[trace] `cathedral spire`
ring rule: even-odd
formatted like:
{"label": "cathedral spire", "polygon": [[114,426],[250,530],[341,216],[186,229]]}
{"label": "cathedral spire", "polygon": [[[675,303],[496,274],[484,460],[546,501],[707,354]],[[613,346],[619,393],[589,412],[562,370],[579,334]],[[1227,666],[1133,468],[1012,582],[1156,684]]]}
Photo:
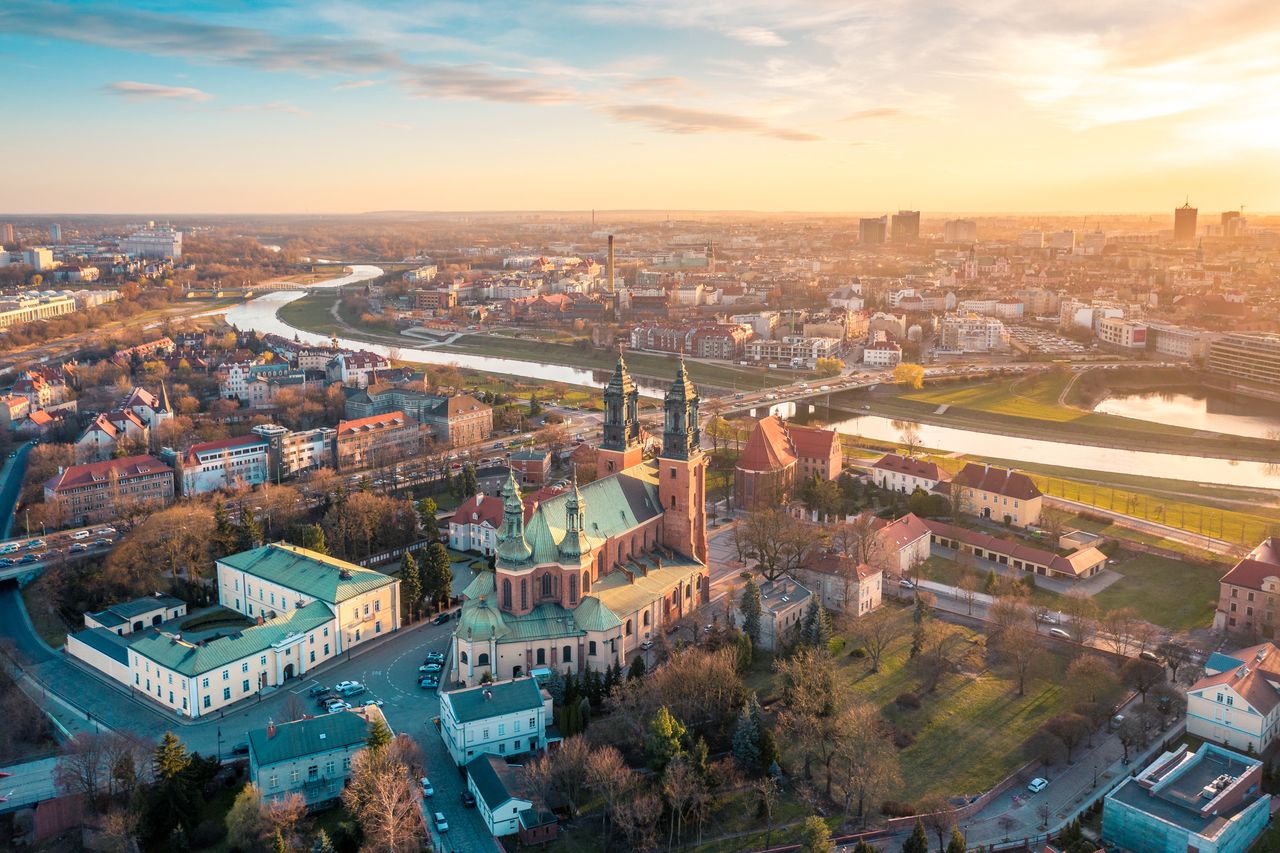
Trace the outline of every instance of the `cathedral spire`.
{"label": "cathedral spire", "polygon": [[504,509],[503,527],[498,538],[496,557],[499,564],[518,564],[526,562],[532,557],[532,551],[525,538],[524,509],[522,495],[513,470],[509,470],[509,477],[502,490]]}
{"label": "cathedral spire", "polygon": [[602,448],[608,450],[622,451],[639,444],[638,389],[628,370],[620,346],[618,357],[613,374],[603,393],[605,412]]}
{"label": "cathedral spire", "polygon": [[586,538],[585,529],[585,504],[578,486],[576,470],[572,478],[572,484],[566,502],[566,533],[560,544],[559,549],[562,554],[568,557],[577,558],[590,551]]}
{"label": "cathedral spire", "polygon": [[699,395],[688,376],[683,354],[679,358],[677,373],[664,398],[664,436],[662,458],[688,459],[700,449]]}

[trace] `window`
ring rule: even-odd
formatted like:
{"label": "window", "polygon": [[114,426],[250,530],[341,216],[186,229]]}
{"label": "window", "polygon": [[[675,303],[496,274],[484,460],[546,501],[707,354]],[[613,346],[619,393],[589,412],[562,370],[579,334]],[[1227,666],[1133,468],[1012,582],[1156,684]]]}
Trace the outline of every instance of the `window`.
{"label": "window", "polygon": [[459,660],[460,664],[467,664],[468,660],[467,652],[459,650]]}
{"label": "window", "polygon": [[268,783],[268,787],[273,788],[278,787],[278,775],[272,774],[269,778]]}
{"label": "window", "polygon": [[295,769],[291,771],[290,778],[291,783],[298,783],[300,780],[300,775],[299,770]]}
{"label": "window", "polygon": [[504,578],[502,589],[502,607],[509,610],[512,606],[512,587],[510,579]]}
{"label": "window", "polygon": [[202,687],[204,688],[208,688],[209,686],[209,678],[205,676],[202,680]]}
{"label": "window", "polygon": [[376,634],[381,632],[381,622],[380,620],[375,622],[375,632]]}
{"label": "window", "polygon": [[203,696],[203,701],[202,703],[204,708],[209,708],[211,705],[211,697],[207,694]]}
{"label": "window", "polygon": [[[260,665],[266,666],[267,662],[266,654],[260,657]],[[245,670],[247,673],[247,666]]]}
{"label": "window", "polygon": [[590,591],[590,575],[589,571],[584,571],[582,575],[582,591],[584,594]]}
{"label": "window", "polygon": [[478,654],[477,665],[481,666],[485,666],[489,664],[489,655],[485,653]]}
{"label": "window", "polygon": [[330,776],[334,774],[335,768],[335,762],[332,760],[328,760],[325,766],[325,773]]}
{"label": "window", "polygon": [[522,578],[520,584],[520,606],[521,610],[527,609],[527,589],[528,583],[527,579]]}
{"label": "window", "polygon": [[[648,627],[650,624],[650,615],[649,611],[645,611],[642,616],[642,622],[643,626]],[[630,632],[630,622],[628,622],[628,635]]]}
{"label": "window", "polygon": [[1254,593],[1250,591],[1247,595],[1247,600],[1251,602],[1254,600]]}
{"label": "window", "polygon": [[628,619],[625,626],[625,635],[629,637],[632,633],[632,620]]}
{"label": "window", "polygon": [[562,662],[568,663],[572,661],[571,646],[569,645],[564,645],[562,652]]}
{"label": "window", "polygon": [[536,718],[534,717],[529,718],[528,726],[530,730],[534,730],[536,727]]}
{"label": "window", "polygon": [[596,641],[590,641],[588,648],[588,654],[591,656],[595,656],[597,653],[597,646]]}
{"label": "window", "polygon": [[330,652],[330,647],[328,643],[323,644],[323,655],[328,656]]}
{"label": "window", "polygon": [[224,701],[229,701],[231,696],[231,689],[228,687],[224,687],[223,692],[223,697]]}
{"label": "window", "polygon": [[222,680],[227,681],[229,680],[229,670],[222,670]]}
{"label": "window", "polygon": [[249,689],[249,685],[250,683],[247,679],[242,681],[242,692],[248,693]]}
{"label": "window", "polygon": [[316,659],[315,651],[311,650],[309,654],[309,662],[314,663]]}
{"label": "window", "polygon": [[489,739],[489,729],[485,728],[486,729],[483,729],[482,739],[486,740]]}
{"label": "window", "polygon": [[539,647],[536,651],[536,665],[545,665],[545,649]]}
{"label": "window", "polygon": [[380,612],[381,608],[380,604],[381,604],[380,600],[375,600],[374,605],[374,612]]}
{"label": "window", "polygon": [[547,597],[551,595],[551,577],[550,573],[544,573],[541,578],[542,596]]}
{"label": "window", "polygon": [[[247,673],[249,670],[249,666],[247,662],[242,662],[242,673]],[[265,664],[265,658],[264,661]]]}
{"label": "window", "polygon": [[506,732],[506,726],[502,723],[498,723],[498,736],[501,737],[505,736]]}

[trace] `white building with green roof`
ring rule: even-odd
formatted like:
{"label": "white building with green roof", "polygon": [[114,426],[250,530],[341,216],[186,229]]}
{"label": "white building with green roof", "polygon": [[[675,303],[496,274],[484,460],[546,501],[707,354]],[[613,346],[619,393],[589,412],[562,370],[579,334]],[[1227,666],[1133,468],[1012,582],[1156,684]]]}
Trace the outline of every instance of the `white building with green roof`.
{"label": "white building with green roof", "polygon": [[229,634],[199,639],[185,638],[179,633],[151,628],[115,637],[108,628],[94,627],[68,638],[68,653],[179,715],[198,718],[297,678],[352,647],[400,628],[399,579],[295,546],[273,543],[216,561],[220,604],[251,617],[256,623]]}
{"label": "white building with green roof", "polygon": [[367,705],[361,708],[268,726],[248,732],[250,778],[267,802],[277,802],[293,794],[302,795],[308,809],[338,800],[350,776],[352,759],[366,747],[373,721],[387,722],[376,705]]}
{"label": "white building with green roof", "polygon": [[709,600],[705,507],[705,460],[699,447],[698,397],[682,365],[666,397],[663,448],[655,459],[642,459],[635,387],[621,357],[605,393],[604,439],[598,451],[600,478],[536,504],[526,520],[522,494],[513,474],[502,490],[503,516],[496,540],[495,573],[481,573],[463,593],[465,602],[454,632],[452,673],[464,685],[475,685],[487,675],[498,681],[517,679],[539,666],[579,672],[623,663],[659,632]]}

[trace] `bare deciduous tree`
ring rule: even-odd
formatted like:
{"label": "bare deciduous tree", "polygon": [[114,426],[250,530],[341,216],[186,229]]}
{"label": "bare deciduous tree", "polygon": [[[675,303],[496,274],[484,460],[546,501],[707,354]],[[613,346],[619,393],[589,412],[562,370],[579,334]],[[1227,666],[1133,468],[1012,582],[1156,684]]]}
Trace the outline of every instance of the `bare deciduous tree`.
{"label": "bare deciduous tree", "polygon": [[907,632],[907,623],[900,613],[891,608],[882,607],[856,621],[852,627],[852,639],[866,650],[873,672],[878,671],[884,654],[892,643]]}

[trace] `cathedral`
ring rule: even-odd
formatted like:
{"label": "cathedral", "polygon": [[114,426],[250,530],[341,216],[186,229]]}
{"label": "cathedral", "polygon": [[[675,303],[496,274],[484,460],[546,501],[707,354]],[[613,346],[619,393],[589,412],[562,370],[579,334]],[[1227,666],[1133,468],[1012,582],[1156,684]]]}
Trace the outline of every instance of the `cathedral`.
{"label": "cathedral", "polygon": [[467,587],[452,646],[454,678],[470,687],[489,674],[494,680],[516,679],[542,667],[577,672],[625,663],[667,626],[710,600],[705,509],[705,459],[700,449],[699,398],[682,361],[665,397],[662,451],[653,459],[644,459],[639,418],[639,393],[621,355],[604,393],[603,439],[597,452],[598,478],[538,504],[527,517],[520,489],[512,474],[502,490],[503,520],[497,538],[494,572],[483,572]]}

